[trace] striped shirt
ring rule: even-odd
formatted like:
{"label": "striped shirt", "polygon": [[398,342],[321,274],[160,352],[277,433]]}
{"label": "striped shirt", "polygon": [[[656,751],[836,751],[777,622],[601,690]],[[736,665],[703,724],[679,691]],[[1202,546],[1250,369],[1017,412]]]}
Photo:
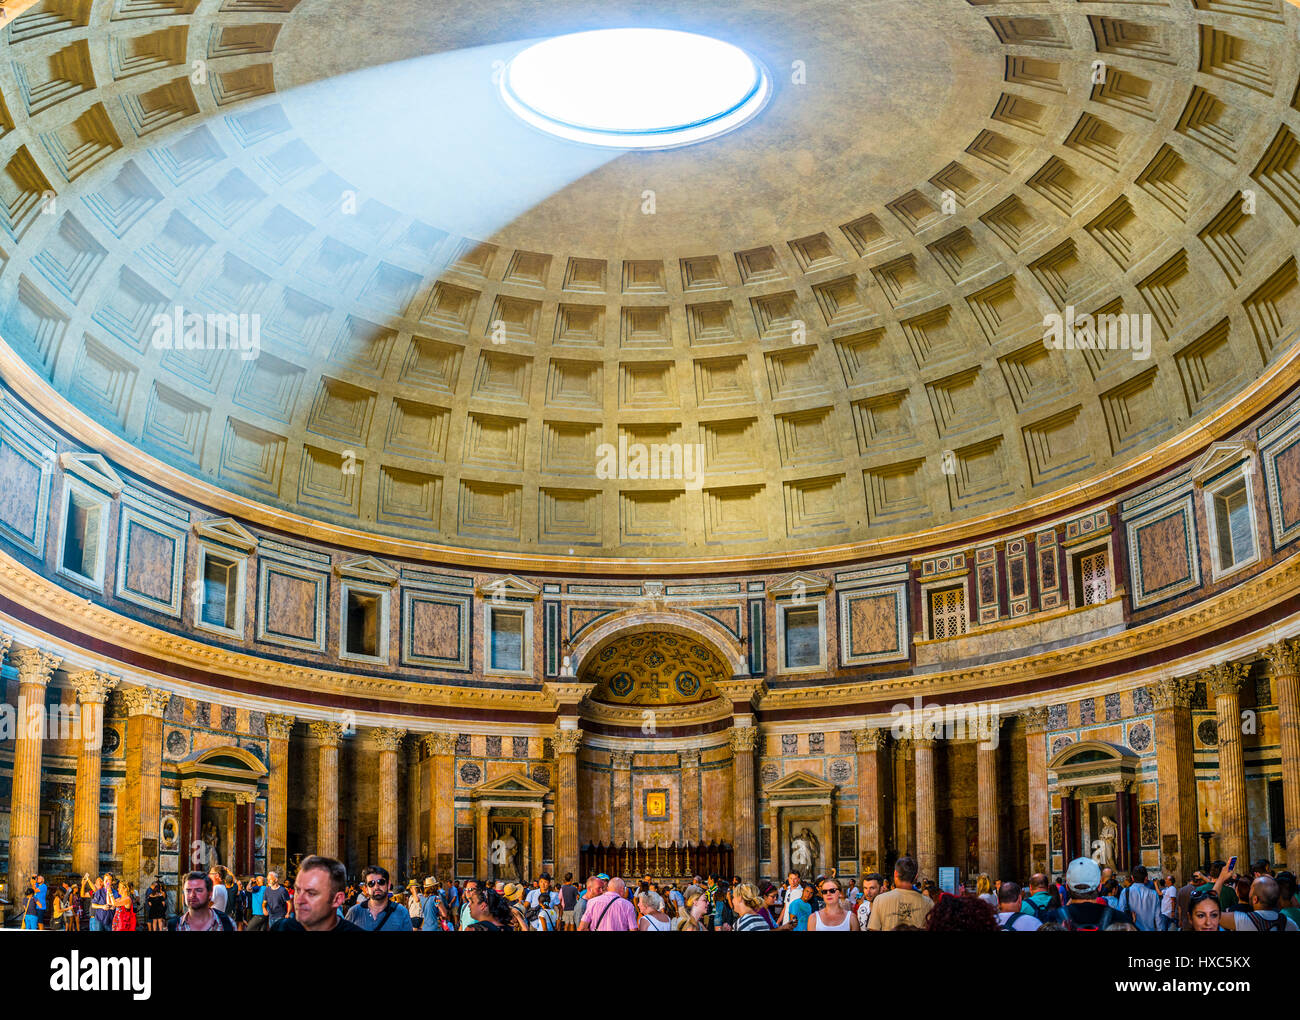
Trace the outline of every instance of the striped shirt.
{"label": "striped shirt", "polygon": [[733,926],[733,931],[764,931],[771,930],[771,927],[767,920],[760,913],[750,913],[742,916],[737,920]]}

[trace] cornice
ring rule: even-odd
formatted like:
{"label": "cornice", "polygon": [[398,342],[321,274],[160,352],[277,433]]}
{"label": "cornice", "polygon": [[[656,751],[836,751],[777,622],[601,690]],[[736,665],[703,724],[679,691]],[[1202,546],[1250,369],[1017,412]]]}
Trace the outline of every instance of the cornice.
{"label": "cornice", "polygon": [[63,397],[0,338],[0,377],[47,421],[122,468],[210,510],[288,534],[375,555],[509,573],[553,573],[592,576],[635,573],[678,575],[789,570],[885,557],[912,556],[919,551],[974,541],[987,543],[1030,522],[1066,514],[1106,500],[1196,455],[1245,424],[1294,385],[1300,359],[1299,339],[1252,384],[1202,420],[1156,446],[1095,477],[1009,509],[898,536],[820,548],[759,555],[687,559],[596,557],[573,558],[523,552],[497,552],[400,539],[323,522],[241,497],[167,465],[93,421]]}

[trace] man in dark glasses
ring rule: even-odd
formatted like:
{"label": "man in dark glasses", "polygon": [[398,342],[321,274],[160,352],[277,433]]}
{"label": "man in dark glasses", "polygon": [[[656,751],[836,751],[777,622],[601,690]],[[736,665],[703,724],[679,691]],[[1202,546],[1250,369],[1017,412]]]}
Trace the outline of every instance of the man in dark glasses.
{"label": "man in dark glasses", "polygon": [[366,931],[414,931],[407,908],[392,901],[390,897],[390,876],[386,869],[372,865],[364,871],[363,888],[368,902],[355,904],[348,912],[347,919]]}

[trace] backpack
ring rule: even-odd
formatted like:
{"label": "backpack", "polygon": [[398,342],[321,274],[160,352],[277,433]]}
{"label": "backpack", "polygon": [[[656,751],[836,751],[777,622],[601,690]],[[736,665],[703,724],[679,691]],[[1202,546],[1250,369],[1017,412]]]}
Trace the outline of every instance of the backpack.
{"label": "backpack", "polygon": [[1001,930],[1006,931],[1014,931],[1019,930],[1014,927],[1015,923],[1020,916],[1026,916],[1028,915],[1023,915],[1018,912],[1013,912],[1001,926]]}
{"label": "backpack", "polygon": [[1271,921],[1264,919],[1255,911],[1247,911],[1246,915],[1256,931],[1287,931],[1288,918],[1279,911],[1278,917]]}
{"label": "backpack", "polygon": [[1099,919],[1095,924],[1079,924],[1074,921],[1067,908],[1064,912],[1064,925],[1067,931],[1103,931],[1111,924],[1125,919],[1125,915],[1106,905]]}

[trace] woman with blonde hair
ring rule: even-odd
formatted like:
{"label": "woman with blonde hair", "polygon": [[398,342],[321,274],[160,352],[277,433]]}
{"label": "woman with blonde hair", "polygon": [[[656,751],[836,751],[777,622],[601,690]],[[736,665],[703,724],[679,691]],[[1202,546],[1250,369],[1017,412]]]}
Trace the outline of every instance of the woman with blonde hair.
{"label": "woman with blonde hair", "polygon": [[737,916],[732,928],[733,931],[768,931],[772,930],[766,916],[761,912],[765,905],[765,900],[754,886],[742,882],[731,889],[731,905]]}
{"label": "woman with blonde hair", "polygon": [[990,904],[996,913],[998,909],[998,902],[997,897],[993,890],[991,878],[987,873],[982,873],[977,876],[975,893],[978,898]]}
{"label": "woman with blonde hair", "polygon": [[673,921],[673,931],[702,931],[706,929],[701,919],[707,911],[708,907],[707,897],[703,888],[697,885],[691,885],[686,888],[683,894],[685,908],[679,911],[679,916]]}

